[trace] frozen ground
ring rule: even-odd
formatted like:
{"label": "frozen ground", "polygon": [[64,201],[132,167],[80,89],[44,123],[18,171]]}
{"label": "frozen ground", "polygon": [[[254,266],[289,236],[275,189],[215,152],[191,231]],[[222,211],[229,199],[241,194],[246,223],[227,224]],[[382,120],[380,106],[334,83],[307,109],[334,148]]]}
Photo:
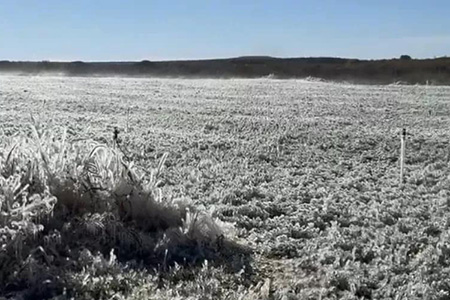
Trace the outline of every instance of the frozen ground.
{"label": "frozen ground", "polygon": [[[365,86],[294,80],[248,79],[221,80],[41,77],[0,76],[0,129],[7,135],[13,135],[19,130],[27,130],[32,116],[44,125],[68,128],[69,139],[93,138],[99,141],[111,142],[114,126],[120,129],[119,137],[128,157],[144,168],[155,165],[162,153],[169,152],[160,186],[165,199],[188,197],[224,221],[234,222],[239,242],[254,248],[254,282],[258,287],[247,286],[252,292],[270,279],[270,290],[264,296],[278,298],[284,295],[293,299],[360,298],[413,298],[448,299],[450,290],[450,233],[449,168],[450,88],[427,86]],[[408,133],[405,185],[399,185],[399,165],[400,131],[405,127]],[[224,298],[222,293],[209,296]]]}

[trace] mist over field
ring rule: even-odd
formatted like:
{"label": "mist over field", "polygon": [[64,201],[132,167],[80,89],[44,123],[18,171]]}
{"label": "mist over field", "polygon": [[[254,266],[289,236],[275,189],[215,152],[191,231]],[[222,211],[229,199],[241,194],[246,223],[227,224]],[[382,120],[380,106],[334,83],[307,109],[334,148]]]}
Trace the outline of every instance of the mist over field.
{"label": "mist over field", "polygon": [[248,56],[225,59],[175,61],[153,61],[145,60],[137,62],[84,62],[80,61],[66,62],[58,62],[44,61],[38,62],[0,61],[0,73],[26,75],[57,75],[80,76],[110,76],[160,78],[257,78],[266,77],[282,79],[302,79],[311,77],[340,82],[347,82],[361,84],[389,84],[393,83],[414,84],[450,85],[450,58],[444,57],[429,59],[414,59],[407,55],[403,55],[395,59],[373,60],[367,60],[327,57],[291,58],[278,58],[267,56]]}

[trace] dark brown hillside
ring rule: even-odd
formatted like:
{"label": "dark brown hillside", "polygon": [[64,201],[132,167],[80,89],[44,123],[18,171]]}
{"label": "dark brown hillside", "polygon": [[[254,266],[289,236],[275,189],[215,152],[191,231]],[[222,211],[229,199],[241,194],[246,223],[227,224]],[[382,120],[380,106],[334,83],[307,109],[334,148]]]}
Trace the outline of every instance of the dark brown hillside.
{"label": "dark brown hillside", "polygon": [[25,74],[60,73],[75,76],[100,76],[109,75],[132,76],[196,77],[212,77],[217,78],[238,77],[253,78],[272,75],[278,78],[302,78],[310,76],[328,80],[347,81],[358,83],[374,83],[386,84],[400,81],[411,84],[426,84],[424,83],[450,85],[450,58],[445,57],[432,59],[413,59],[404,54],[400,59],[378,60],[363,60],[325,57],[309,58],[278,58],[263,56],[249,56],[226,59],[198,60],[186,61],[152,61],[144,60],[140,62],[51,62],[47,61],[37,62],[22,62],[0,61],[0,72],[5,72]]}

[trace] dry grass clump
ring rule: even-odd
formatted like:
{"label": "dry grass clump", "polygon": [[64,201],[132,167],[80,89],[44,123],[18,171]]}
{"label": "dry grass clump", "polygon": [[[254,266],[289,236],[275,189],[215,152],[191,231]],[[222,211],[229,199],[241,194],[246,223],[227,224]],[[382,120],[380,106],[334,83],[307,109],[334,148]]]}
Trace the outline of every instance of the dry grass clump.
{"label": "dry grass clump", "polygon": [[[140,266],[163,272],[175,264],[192,265],[205,260],[224,261],[237,252],[234,244],[225,238],[226,232],[206,213],[197,211],[189,201],[176,199],[168,200],[163,198],[158,187],[158,175],[162,171],[167,154],[162,156],[157,167],[148,172],[124,160],[121,151],[113,145],[100,144],[90,140],[70,141],[66,132],[59,133],[34,125],[29,133],[22,132],[13,136],[3,136],[0,143],[0,245],[0,295],[46,298],[63,294],[67,296],[102,298],[116,292],[123,294],[130,292],[134,281],[127,279],[130,270],[120,270],[115,260],[134,268]],[[91,279],[101,275],[110,274],[99,281],[113,275],[122,276],[123,280],[114,280],[93,294],[88,291],[85,295],[81,292]],[[81,279],[80,274],[87,275]]]}

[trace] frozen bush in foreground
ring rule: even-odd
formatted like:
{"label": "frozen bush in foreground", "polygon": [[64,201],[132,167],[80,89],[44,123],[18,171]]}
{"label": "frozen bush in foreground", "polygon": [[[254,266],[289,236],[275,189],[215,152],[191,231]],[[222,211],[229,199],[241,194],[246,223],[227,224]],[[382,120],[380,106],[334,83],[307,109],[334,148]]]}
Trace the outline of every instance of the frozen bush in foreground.
{"label": "frozen bush in foreground", "polygon": [[[12,295],[19,293],[32,297],[46,298],[60,294],[65,289],[68,294],[78,295],[80,283],[75,281],[77,272],[88,272],[92,277],[105,268],[104,274],[118,272],[119,267],[111,262],[116,258],[123,263],[130,260],[143,266],[163,270],[177,262],[181,264],[193,264],[205,260],[220,260],[227,248],[237,249],[233,243],[227,240],[221,227],[205,212],[197,211],[188,201],[169,201],[163,198],[157,188],[157,178],[162,169],[167,155],[162,156],[157,169],[146,172],[124,160],[119,149],[87,140],[69,141],[65,131],[58,137],[51,131],[32,126],[31,136],[24,133],[13,137],[2,137],[0,144],[0,242],[0,295]],[[112,282],[116,286],[111,291],[127,292],[126,283]],[[110,263],[101,263],[108,255]],[[97,270],[85,271],[88,266]],[[98,294],[104,298],[108,294]]]}

